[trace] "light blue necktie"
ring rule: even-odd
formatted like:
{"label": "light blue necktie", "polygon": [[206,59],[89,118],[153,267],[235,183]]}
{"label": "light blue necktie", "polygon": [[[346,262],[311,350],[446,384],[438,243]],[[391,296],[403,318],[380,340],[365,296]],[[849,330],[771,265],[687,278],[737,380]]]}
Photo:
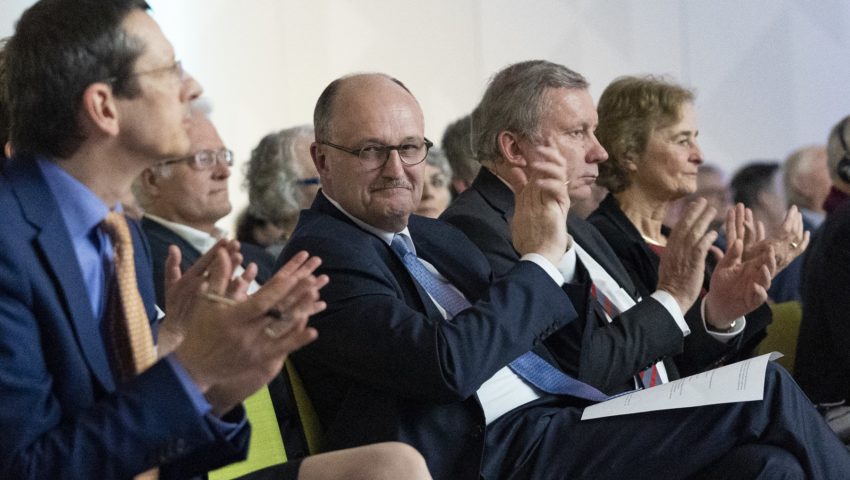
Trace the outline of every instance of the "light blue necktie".
{"label": "light blue necktie", "polygon": [[[534,352],[530,351],[525,353],[508,365],[518,375],[531,384],[543,391],[551,394],[572,396],[594,401],[605,401],[609,397],[591,386],[572,378],[554,367]],[[439,278],[425,267],[408,247],[401,235],[397,234],[392,241],[392,249],[400,257],[412,276],[447,313],[448,318],[452,318],[461,311],[471,306],[468,300],[447,283]]]}

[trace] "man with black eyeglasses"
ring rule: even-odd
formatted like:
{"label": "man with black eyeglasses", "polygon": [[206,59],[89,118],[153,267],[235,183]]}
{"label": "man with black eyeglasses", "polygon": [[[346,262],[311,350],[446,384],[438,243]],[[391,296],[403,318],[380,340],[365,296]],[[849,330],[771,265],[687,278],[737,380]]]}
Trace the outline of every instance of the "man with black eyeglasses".
{"label": "man with black eyeglasses", "polygon": [[[190,155],[167,160],[145,170],[136,181],[134,192],[145,214],[141,223],[151,248],[154,265],[154,278],[158,305],[165,305],[165,268],[169,245],[176,245],[181,251],[181,271],[186,271],[204,253],[227,235],[226,231],[216,226],[217,222],[231,211],[228,183],[233,163],[233,152],[226,148],[215,127],[207,115],[203,101],[193,106],[188,132],[191,144]],[[242,267],[247,269],[252,262],[256,265],[257,272],[256,281],[248,291],[252,291],[270,276],[274,259],[261,248],[242,242],[240,248],[243,259]]]}

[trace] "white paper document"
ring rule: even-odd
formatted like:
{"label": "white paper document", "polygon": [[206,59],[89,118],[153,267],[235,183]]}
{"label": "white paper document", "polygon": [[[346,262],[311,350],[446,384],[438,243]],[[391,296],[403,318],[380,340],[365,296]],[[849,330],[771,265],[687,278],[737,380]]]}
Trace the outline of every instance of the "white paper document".
{"label": "white paper document", "polygon": [[764,395],[764,383],[767,362],[782,357],[781,353],[774,352],[647,389],[631,392],[601,403],[585,408],[582,416],[582,420],[653,411],[726,403],[762,400]]}

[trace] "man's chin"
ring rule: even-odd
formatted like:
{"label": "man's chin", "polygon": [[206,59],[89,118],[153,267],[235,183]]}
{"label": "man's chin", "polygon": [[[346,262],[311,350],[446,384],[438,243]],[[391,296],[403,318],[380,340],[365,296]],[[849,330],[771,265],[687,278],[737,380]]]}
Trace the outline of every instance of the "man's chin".
{"label": "man's chin", "polygon": [[568,191],[571,202],[582,201],[587,201],[591,199],[592,195],[591,185],[582,185],[578,184],[576,185],[570,185],[569,191]]}

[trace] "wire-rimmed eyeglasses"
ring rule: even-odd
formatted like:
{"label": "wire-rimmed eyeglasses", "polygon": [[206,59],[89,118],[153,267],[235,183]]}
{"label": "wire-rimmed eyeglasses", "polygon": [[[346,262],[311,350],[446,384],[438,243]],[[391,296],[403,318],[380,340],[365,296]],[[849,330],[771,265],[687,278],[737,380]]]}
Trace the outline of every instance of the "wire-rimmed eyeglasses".
{"label": "wire-rimmed eyeglasses", "polygon": [[175,164],[181,162],[187,162],[193,168],[197,170],[204,170],[212,168],[216,164],[225,165],[229,167],[233,167],[233,152],[227,148],[223,148],[218,150],[201,150],[189,156],[172,159],[161,162],[158,166],[165,166]]}

